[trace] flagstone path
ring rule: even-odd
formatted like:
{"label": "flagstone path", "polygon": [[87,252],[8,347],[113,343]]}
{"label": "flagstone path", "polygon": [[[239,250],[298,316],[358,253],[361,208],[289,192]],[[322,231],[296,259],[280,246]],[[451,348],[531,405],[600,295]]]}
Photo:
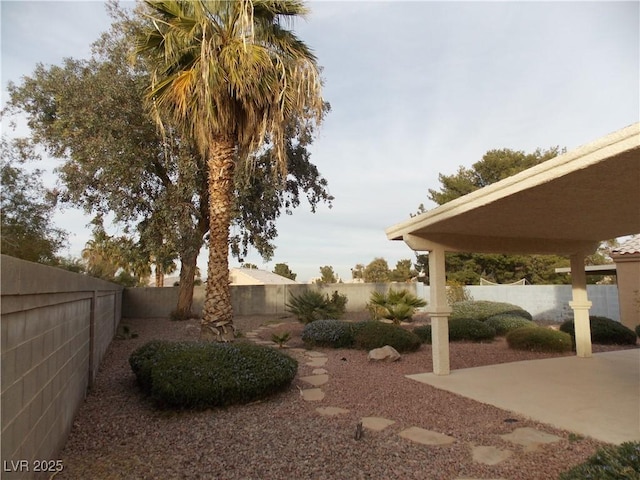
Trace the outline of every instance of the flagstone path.
{"label": "flagstone path", "polygon": [[[309,387],[300,389],[301,398],[308,402],[320,402],[325,398],[325,393],[320,387],[328,383],[330,379],[330,371],[326,369],[328,359],[326,353],[300,348],[292,348],[286,350],[307,366],[314,367],[311,375],[298,378]],[[541,444],[558,442],[562,438],[531,428],[515,428],[511,433],[499,436],[505,441],[524,447],[524,452],[536,450]],[[396,434],[403,438],[422,445],[443,447],[458,442],[456,438],[442,433],[425,429],[416,426],[412,426],[401,430]],[[472,461],[487,465],[495,465],[506,460],[514,455],[515,451],[488,445],[470,445]],[[363,429],[374,431],[381,431],[395,424],[394,420],[381,417],[361,417],[360,422]],[[257,344],[274,347],[278,347],[277,343],[261,339],[259,335],[283,324],[279,323],[262,326],[245,334],[248,339]],[[335,406],[322,406],[315,409],[320,416],[330,417],[346,414],[349,410]],[[464,477],[460,477],[454,480],[489,480]]]}

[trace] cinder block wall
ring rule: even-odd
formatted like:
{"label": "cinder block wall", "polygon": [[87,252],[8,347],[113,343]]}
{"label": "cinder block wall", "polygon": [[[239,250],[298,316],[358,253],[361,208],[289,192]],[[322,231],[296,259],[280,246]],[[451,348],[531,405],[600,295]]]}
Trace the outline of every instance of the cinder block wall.
{"label": "cinder block wall", "polygon": [[[72,425],[73,419],[96,375],[101,359],[114,336],[121,317],[122,288],[116,284],[1,255],[1,377],[0,398],[2,414],[1,451],[3,470],[2,478],[38,478],[34,471],[35,461],[56,459],[65,442]],[[42,477],[50,478],[51,473]]]}

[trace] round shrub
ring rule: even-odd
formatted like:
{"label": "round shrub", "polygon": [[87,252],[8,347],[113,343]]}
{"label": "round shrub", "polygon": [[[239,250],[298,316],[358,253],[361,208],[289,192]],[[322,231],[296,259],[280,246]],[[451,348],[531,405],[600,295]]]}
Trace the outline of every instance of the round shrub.
{"label": "round shrub", "polygon": [[511,314],[501,314],[488,318],[485,323],[485,324],[494,328],[497,336],[502,336],[512,330],[523,327],[534,327],[537,325],[529,320],[527,320],[520,316]]}
{"label": "round shrub", "polygon": [[413,332],[420,338],[423,343],[430,344],[432,343],[432,336],[431,325],[425,325],[414,328]]}
{"label": "round shrub", "polygon": [[640,324],[635,327],[635,332],[638,337],[640,337]]}
{"label": "round shrub", "polygon": [[599,480],[636,479],[640,479],[640,442],[625,442],[618,446],[611,445],[600,448],[596,453],[585,462],[560,475],[559,480],[584,480],[595,479]]}
{"label": "round shrub", "polygon": [[505,337],[510,348],[518,350],[525,350],[539,352],[564,352],[571,351],[572,347],[572,343],[571,336],[566,333],[548,328],[538,327],[522,327],[508,333]]}
{"label": "round shrub", "polygon": [[450,319],[448,323],[449,325],[449,341],[456,341],[467,340],[476,341],[491,340],[495,337],[496,333],[495,329],[481,321],[469,319],[459,319]]}
{"label": "round shrub", "polygon": [[155,345],[148,344],[135,351],[130,358],[130,362],[139,382],[148,386],[145,391],[162,406],[185,408],[203,408],[250,402],[264,398],[288,387],[297,373],[297,361],[275,349],[246,343],[162,342],[151,342]]}
{"label": "round shrub", "polygon": [[151,387],[151,372],[159,353],[167,350],[173,347],[174,343],[167,341],[155,340],[147,343],[135,350],[129,357],[129,363],[132,370],[136,376],[137,381],[142,390],[146,393],[150,393]]}
{"label": "round shrub", "polygon": [[502,302],[482,301],[472,301],[457,302],[453,304],[450,319],[470,319],[480,321],[484,321],[496,315],[507,314],[517,315],[527,320],[532,320],[531,314],[517,305]]}
{"label": "round shrub", "polygon": [[[637,337],[635,332],[618,322],[609,318],[597,316],[589,316],[590,323],[591,339],[592,343],[599,344],[616,344],[621,345],[628,344],[632,345],[636,344]],[[574,319],[563,322],[559,329],[575,338],[575,332]]]}
{"label": "round shrub", "polygon": [[357,324],[354,329],[354,343],[357,348],[369,350],[382,347],[386,345],[392,346],[399,352],[409,352],[418,350],[422,342],[417,335],[396,325],[375,321],[368,321]]}
{"label": "round shrub", "polygon": [[354,339],[352,325],[346,322],[338,320],[329,320],[317,320],[311,323],[306,324],[302,332],[302,340],[307,344],[311,346],[320,346],[336,348],[343,348],[352,346]]}

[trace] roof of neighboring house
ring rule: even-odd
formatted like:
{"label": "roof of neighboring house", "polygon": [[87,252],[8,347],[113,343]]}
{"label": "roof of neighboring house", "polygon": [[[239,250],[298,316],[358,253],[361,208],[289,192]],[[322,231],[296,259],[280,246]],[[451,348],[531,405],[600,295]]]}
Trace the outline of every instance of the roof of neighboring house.
{"label": "roof of neighboring house", "polygon": [[299,283],[290,279],[265,270],[245,268],[232,268],[230,271],[230,275],[231,285],[258,285],[273,284],[277,285],[284,284],[296,284]]}
{"label": "roof of neighboring house", "polygon": [[634,236],[612,251],[613,254],[635,254],[640,253],[640,235],[636,235]]}

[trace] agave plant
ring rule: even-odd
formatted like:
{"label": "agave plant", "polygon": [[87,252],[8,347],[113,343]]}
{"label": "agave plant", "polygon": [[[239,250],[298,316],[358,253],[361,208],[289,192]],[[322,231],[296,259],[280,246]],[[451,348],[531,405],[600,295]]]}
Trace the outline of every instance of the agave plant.
{"label": "agave plant", "polygon": [[401,290],[395,290],[391,289],[385,294],[378,292],[373,292],[370,298],[370,307],[376,317],[380,317],[391,320],[397,325],[402,321],[410,320],[414,314],[416,309],[427,305],[426,301],[414,295],[405,289]]}

